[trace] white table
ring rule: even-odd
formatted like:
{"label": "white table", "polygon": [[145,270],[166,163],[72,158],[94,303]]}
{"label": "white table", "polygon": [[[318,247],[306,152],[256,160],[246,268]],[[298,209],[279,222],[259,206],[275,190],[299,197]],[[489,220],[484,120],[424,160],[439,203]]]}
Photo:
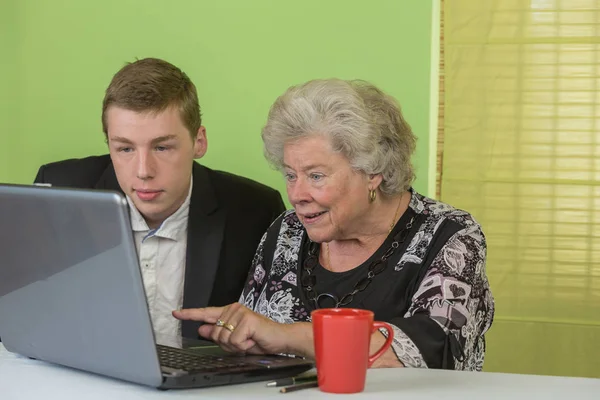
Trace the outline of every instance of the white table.
{"label": "white table", "polygon": [[[341,396],[319,392],[317,388],[282,394],[275,388],[266,388],[264,382],[211,388],[162,391],[25,358],[9,353],[0,343],[0,400],[36,399],[51,400],[96,400],[141,399],[145,400],[160,399],[279,399],[335,399]],[[600,379],[556,377],[490,373],[479,373],[414,369],[369,369],[366,388],[363,393],[351,395],[352,399],[399,399],[406,400],[429,399],[444,400],[487,399],[508,399],[512,400],[527,399],[568,399],[600,399]]]}

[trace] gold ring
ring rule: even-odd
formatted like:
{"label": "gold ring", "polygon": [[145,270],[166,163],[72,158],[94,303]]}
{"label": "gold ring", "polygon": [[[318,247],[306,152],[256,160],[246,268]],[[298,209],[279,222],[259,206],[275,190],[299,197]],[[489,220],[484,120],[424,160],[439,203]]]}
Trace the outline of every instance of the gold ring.
{"label": "gold ring", "polygon": [[236,329],[235,328],[232,324],[226,323],[224,323],[223,327],[231,332],[232,332]]}
{"label": "gold ring", "polygon": [[223,327],[225,324],[225,322],[220,319],[217,320],[215,325],[221,327]]}

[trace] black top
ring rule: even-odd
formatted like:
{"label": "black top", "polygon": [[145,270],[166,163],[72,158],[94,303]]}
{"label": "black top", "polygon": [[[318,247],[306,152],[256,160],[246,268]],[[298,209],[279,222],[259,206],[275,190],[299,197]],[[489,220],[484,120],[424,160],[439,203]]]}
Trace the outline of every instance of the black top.
{"label": "black top", "polygon": [[[344,295],[353,292],[357,283],[368,275],[368,267],[373,263],[380,260],[386,251],[390,249],[396,235],[405,229],[409,232],[403,242],[399,244],[390,257],[383,264],[383,270],[374,277],[365,289],[356,293],[350,303],[343,306],[347,307],[367,309],[377,311],[375,318],[379,320],[388,320],[402,311],[397,309],[399,296],[389,293],[394,290],[402,294],[414,291],[407,288],[412,282],[414,287],[419,275],[417,271],[411,271],[410,266],[404,268],[403,274],[413,276],[413,282],[407,279],[397,280],[393,266],[397,264],[422,222],[422,218],[414,220],[410,229],[406,229],[407,225],[416,214],[413,210],[409,209],[402,216],[382,245],[362,264],[348,271],[342,272],[333,272],[326,269],[319,263],[314,270],[316,281],[313,290],[321,296],[318,305],[313,301],[309,301],[305,290],[299,290],[301,300],[311,311],[317,308],[326,308],[338,306],[333,298],[342,299]],[[311,242],[306,232],[303,237],[302,251],[299,256],[299,264],[303,266],[308,254],[308,249]],[[302,287],[302,280],[306,273],[306,269],[300,268],[300,287]],[[401,285],[396,288],[397,284],[394,280],[402,281]],[[382,310],[390,311],[382,316]],[[406,298],[402,303],[408,303]],[[326,293],[334,296],[325,296]]]}

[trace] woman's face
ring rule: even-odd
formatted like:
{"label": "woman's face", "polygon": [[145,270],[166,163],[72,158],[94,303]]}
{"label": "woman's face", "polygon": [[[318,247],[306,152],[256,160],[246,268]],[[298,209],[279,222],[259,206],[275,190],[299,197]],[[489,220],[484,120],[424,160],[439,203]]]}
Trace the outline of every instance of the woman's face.
{"label": "woman's face", "polygon": [[360,235],[364,228],[362,223],[368,213],[370,203],[368,199],[369,189],[377,186],[381,178],[370,178],[364,174],[353,170],[347,158],[341,154],[333,151],[328,139],[321,135],[312,135],[287,143],[284,147],[284,164],[288,198],[305,228],[311,240],[318,242],[327,242],[334,240],[350,239]]}

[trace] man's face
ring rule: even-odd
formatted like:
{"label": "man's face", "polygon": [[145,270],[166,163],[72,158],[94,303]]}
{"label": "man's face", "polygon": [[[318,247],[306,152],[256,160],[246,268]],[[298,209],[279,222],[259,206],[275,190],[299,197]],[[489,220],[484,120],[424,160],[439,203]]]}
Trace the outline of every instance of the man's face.
{"label": "man's face", "polygon": [[206,129],[202,126],[193,139],[183,123],[178,110],[172,106],[161,112],[137,112],[113,106],[107,110],[108,144],[109,150],[119,184],[124,193],[130,197],[136,207],[144,217],[150,228],[156,228],[179,208],[185,200],[189,190],[194,158],[202,157],[207,149]]}

